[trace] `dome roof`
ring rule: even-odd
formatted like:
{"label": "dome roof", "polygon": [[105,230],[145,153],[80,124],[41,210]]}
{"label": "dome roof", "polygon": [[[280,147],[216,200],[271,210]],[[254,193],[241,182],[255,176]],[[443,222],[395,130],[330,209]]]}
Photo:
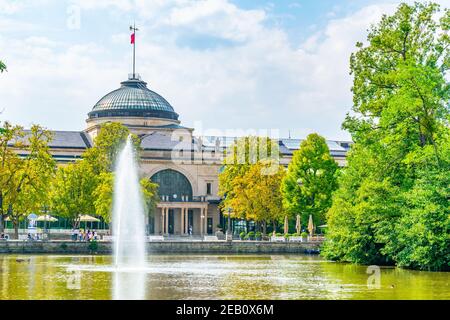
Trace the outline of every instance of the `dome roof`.
{"label": "dome roof", "polygon": [[107,94],[97,102],[89,114],[89,118],[108,117],[151,117],[178,120],[178,115],[173,108],[163,97],[147,88],[147,83],[139,79],[132,78],[121,83],[121,87]]}

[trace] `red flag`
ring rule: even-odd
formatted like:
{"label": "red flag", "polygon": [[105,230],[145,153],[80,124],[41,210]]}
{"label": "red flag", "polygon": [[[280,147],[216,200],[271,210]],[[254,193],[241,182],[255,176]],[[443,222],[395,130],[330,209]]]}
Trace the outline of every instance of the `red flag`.
{"label": "red flag", "polygon": [[135,33],[131,34],[131,44],[134,44],[135,42]]}

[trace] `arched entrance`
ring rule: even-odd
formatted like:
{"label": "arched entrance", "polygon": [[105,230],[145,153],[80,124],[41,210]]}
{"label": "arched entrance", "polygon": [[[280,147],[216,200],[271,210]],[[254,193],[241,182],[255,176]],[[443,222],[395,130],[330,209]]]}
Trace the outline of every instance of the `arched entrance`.
{"label": "arched entrance", "polygon": [[193,193],[192,191],[192,187],[188,179],[181,173],[172,169],[167,169],[158,172],[151,177],[152,182],[157,183],[159,186],[158,191],[161,199],[168,197],[168,201],[182,201],[182,197],[189,197],[184,201],[191,201]]}
{"label": "arched entrance", "polygon": [[186,176],[177,170],[171,169],[164,169],[156,173],[151,177],[151,181],[159,185],[158,191],[161,201],[158,205],[158,209],[153,221],[153,233],[167,235],[203,235],[208,232],[206,224],[208,203],[203,199],[194,199],[192,185]]}

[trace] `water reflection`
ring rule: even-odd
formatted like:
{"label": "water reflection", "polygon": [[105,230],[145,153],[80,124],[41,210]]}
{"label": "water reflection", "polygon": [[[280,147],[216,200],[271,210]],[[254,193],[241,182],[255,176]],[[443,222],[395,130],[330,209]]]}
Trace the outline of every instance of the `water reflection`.
{"label": "water reflection", "polygon": [[380,287],[368,286],[367,267],[348,264],[333,263],[316,256],[283,255],[155,255],[147,257],[146,267],[138,269],[114,269],[111,256],[20,256],[0,255],[0,299],[189,299],[450,299],[450,273],[436,272],[423,272],[391,268],[380,268]]}
{"label": "water reflection", "polygon": [[118,269],[113,272],[113,300],[141,300],[145,299],[145,271],[141,269]]}

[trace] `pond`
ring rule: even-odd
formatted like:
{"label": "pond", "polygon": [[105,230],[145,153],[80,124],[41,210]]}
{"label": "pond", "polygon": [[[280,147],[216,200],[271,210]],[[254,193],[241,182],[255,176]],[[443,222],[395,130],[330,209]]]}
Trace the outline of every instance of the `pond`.
{"label": "pond", "polygon": [[305,255],[152,255],[147,258],[147,267],[141,270],[125,269],[118,271],[111,266],[112,256],[22,255],[0,255],[0,299],[110,299],[114,298],[135,299],[338,299],[450,299],[450,273],[414,271],[395,268],[378,268],[337,263],[324,260],[321,256]]}

